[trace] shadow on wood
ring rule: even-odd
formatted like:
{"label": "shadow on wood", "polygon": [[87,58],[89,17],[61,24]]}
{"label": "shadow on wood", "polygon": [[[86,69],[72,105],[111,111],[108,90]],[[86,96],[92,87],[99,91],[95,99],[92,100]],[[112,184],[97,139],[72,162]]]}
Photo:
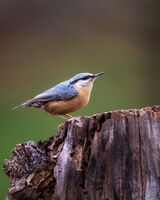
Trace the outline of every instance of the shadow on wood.
{"label": "shadow on wood", "polygon": [[32,141],[17,145],[12,154],[11,161],[5,160],[4,165],[4,171],[9,177],[12,186],[9,190],[7,199],[12,200],[32,200],[36,199],[53,200],[160,200],[160,106],[155,106],[138,110],[134,109],[130,110],[124,110],[109,112],[88,117],[82,117],[74,118],[65,123],[64,129],[59,134],[54,136],[43,142],[36,144]]}

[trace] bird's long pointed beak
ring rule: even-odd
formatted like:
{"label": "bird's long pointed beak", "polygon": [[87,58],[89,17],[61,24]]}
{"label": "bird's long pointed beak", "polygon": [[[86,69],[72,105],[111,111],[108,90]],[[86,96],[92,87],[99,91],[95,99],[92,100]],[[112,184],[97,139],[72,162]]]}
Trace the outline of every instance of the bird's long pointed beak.
{"label": "bird's long pointed beak", "polygon": [[94,78],[96,78],[104,74],[104,72],[100,72],[102,73],[98,73],[94,75]]}

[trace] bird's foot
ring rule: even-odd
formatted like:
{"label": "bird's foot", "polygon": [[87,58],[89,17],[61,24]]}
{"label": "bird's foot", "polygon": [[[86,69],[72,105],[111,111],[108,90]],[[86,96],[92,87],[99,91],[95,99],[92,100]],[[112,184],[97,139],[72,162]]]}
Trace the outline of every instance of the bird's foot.
{"label": "bird's foot", "polygon": [[[63,120],[68,121],[68,120],[73,117],[70,115],[69,114],[63,114],[63,115],[55,114],[64,120]],[[61,131],[63,129],[65,123],[63,123],[58,126],[58,131]],[[65,118],[64,116],[68,117],[68,118]],[[64,115],[64,116],[63,115]],[[68,119],[69,118],[69,119]]]}
{"label": "bird's foot", "polygon": [[61,123],[63,124],[58,125],[58,131],[60,131],[64,128],[64,124],[66,123]]}

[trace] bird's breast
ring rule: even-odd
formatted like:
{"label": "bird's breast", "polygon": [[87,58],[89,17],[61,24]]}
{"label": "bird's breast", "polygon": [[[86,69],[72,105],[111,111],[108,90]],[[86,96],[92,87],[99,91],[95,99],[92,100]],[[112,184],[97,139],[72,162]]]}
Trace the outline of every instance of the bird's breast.
{"label": "bird's breast", "polygon": [[89,101],[90,97],[91,89],[89,88],[85,88],[81,87],[83,88],[76,88],[78,91],[78,95],[72,99],[63,101],[52,101],[47,103],[43,105],[44,110],[52,114],[65,114],[73,112],[87,105]]}

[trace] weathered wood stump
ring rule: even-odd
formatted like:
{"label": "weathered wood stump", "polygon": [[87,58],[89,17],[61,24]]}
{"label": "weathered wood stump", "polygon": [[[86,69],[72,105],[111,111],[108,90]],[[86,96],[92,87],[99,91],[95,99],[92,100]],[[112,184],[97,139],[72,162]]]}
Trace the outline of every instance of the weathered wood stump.
{"label": "weathered wood stump", "polygon": [[130,110],[124,110],[109,112],[88,117],[80,117],[74,118],[67,122],[59,134],[54,136],[43,142],[36,144],[32,141],[17,145],[12,154],[11,161],[5,160],[4,165],[4,171],[9,177],[12,186],[9,190],[7,199],[12,200],[42,200],[40,199],[49,200],[160,200],[160,106],[155,106],[138,110],[134,109]]}

